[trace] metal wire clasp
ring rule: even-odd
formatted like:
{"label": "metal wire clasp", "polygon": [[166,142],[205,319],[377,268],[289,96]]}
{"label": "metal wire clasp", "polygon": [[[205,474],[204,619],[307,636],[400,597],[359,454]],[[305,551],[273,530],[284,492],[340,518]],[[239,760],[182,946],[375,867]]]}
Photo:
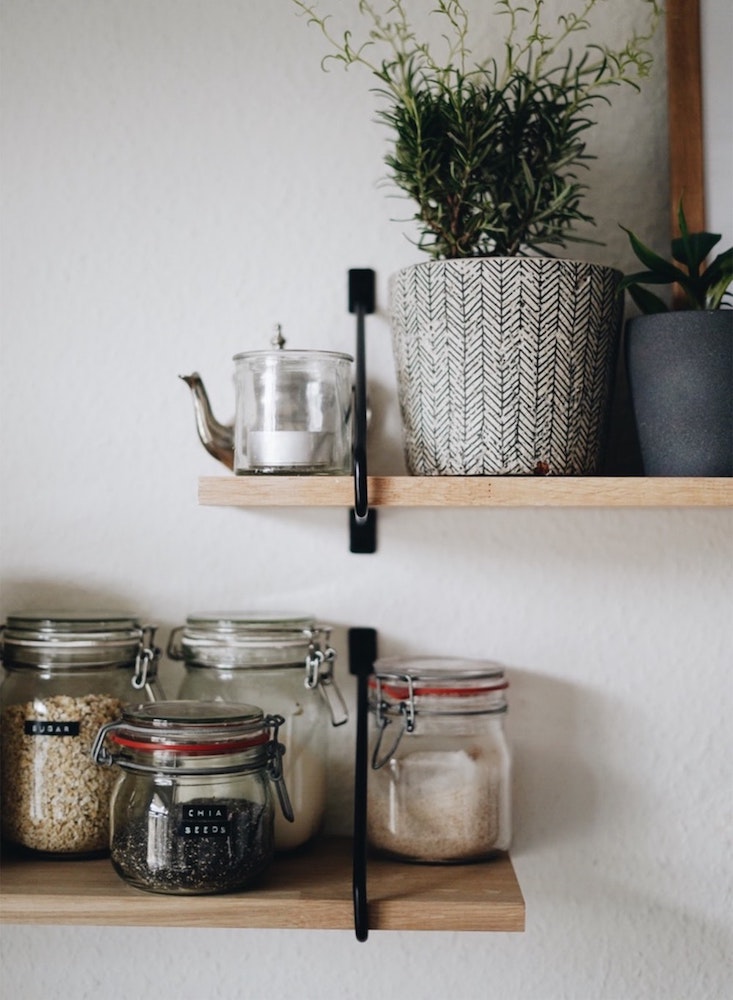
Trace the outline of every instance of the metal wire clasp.
{"label": "metal wire clasp", "polygon": [[161,650],[153,644],[156,628],[150,625],[142,626],[140,634],[140,643],[136,659],[134,673],[131,683],[135,690],[145,690],[150,700],[155,702],[156,698],[151,682],[156,678],[158,660],[161,654]]}
{"label": "metal wire clasp", "polygon": [[99,730],[96,736],[90,752],[90,757],[94,763],[107,767],[112,766],[115,762],[115,758],[105,745],[106,738],[110,731],[114,730],[119,728],[119,720],[114,720],[103,725]]}
{"label": "metal wire clasp", "polygon": [[285,746],[278,742],[279,729],[285,723],[285,719],[278,715],[267,715],[263,721],[272,731],[271,741],[267,744],[267,772],[274,784],[281,810],[285,819],[290,822],[294,822],[294,815],[290,798],[287,789],[283,773],[282,758],[286,751]]}
{"label": "metal wire clasp", "polygon": [[[336,657],[336,651],[328,646],[324,652],[316,643],[314,633],[309,632],[309,646],[305,661],[306,674],[305,681],[305,687],[309,690],[317,690],[327,706],[333,727],[339,727],[348,721],[348,709],[345,701],[333,677],[333,667]],[[335,698],[340,715],[336,714],[333,699]],[[333,692],[333,696],[328,692]]]}
{"label": "metal wire clasp", "polygon": [[376,676],[375,716],[378,729],[378,736],[372,754],[371,766],[373,770],[378,770],[386,764],[396,751],[405,733],[412,733],[415,728],[415,702],[414,681],[411,675],[406,674],[396,679],[407,684],[408,692],[407,700],[402,700],[397,708],[401,721],[400,728],[390,748],[380,758],[379,753],[386,728],[393,722],[388,713],[389,703],[384,700],[382,692],[382,681],[379,675]]}

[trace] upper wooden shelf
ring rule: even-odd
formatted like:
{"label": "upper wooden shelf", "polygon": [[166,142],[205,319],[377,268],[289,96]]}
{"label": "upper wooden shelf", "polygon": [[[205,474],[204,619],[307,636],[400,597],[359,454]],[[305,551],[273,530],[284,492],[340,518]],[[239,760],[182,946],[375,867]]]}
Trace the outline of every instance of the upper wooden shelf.
{"label": "upper wooden shelf", "polygon": [[[353,929],[351,841],[340,838],[325,838],[297,855],[278,857],[257,886],[238,893],[207,896],[168,896],[139,891],[120,880],[108,859],[84,861],[38,861],[15,857],[3,858],[0,885],[0,922],[19,924],[58,924],[339,929]],[[369,928],[377,930],[440,930],[523,931],[525,923],[524,901],[509,856],[503,855],[485,863],[453,866],[415,865],[370,859],[368,866]]]}
{"label": "upper wooden shelf", "polygon": [[[511,476],[489,477],[377,477],[368,479],[369,504],[374,507],[659,507],[733,507],[733,478],[566,477],[531,477]],[[200,477],[199,484],[199,502],[204,505],[253,507],[260,506],[290,507],[299,506],[330,507],[352,507],[354,502],[353,480],[349,477],[305,476],[298,477],[265,475],[239,476]]]}

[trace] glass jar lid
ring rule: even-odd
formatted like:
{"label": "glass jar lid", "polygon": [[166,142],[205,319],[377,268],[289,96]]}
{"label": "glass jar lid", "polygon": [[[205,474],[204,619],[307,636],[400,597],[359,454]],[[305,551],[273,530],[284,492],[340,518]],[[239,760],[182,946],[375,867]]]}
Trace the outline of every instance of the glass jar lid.
{"label": "glass jar lid", "polygon": [[234,668],[265,668],[295,666],[302,667],[321,640],[327,645],[330,635],[330,627],[316,623],[314,616],[273,611],[248,611],[234,612],[217,612],[193,613],[187,616],[186,625],[172,631],[168,647],[168,656],[174,660],[183,660],[186,664]]}
{"label": "glass jar lid", "polygon": [[455,714],[485,712],[489,713],[506,711],[506,701],[502,691],[509,687],[502,666],[492,661],[435,657],[411,658],[381,658],[374,663],[374,674],[369,678],[372,706],[378,713],[405,714],[410,721],[419,711],[428,714]]}
{"label": "glass jar lid", "polygon": [[136,616],[128,613],[105,611],[58,611],[43,610],[15,612],[8,615],[2,638],[2,657],[4,666],[10,670],[15,666],[48,667],[103,667],[129,663],[137,658],[143,646],[151,646],[155,630],[153,626],[142,625]]}
{"label": "glass jar lid", "polygon": [[264,745],[269,739],[269,724],[260,708],[251,705],[217,702],[183,701],[169,701],[124,706],[121,717],[109,732],[110,740],[122,747],[145,752],[167,751],[186,754],[221,754],[234,753]]}
{"label": "glass jar lid", "polygon": [[342,361],[353,362],[354,358],[347,353],[327,350],[295,350],[273,349],[271,350],[258,350],[239,352],[232,357],[235,362],[254,360],[259,360],[266,364],[271,363],[279,366],[306,363],[323,360],[328,361]]}
{"label": "glass jar lid", "polygon": [[82,635],[86,633],[112,632],[139,627],[137,617],[128,613],[97,610],[93,611],[62,611],[41,610],[16,612],[7,615],[6,629],[28,632],[39,632],[42,636],[61,634]]}
{"label": "glass jar lid", "polygon": [[[90,754],[94,762],[103,766],[118,764],[124,769],[146,773],[194,774],[198,776],[242,773],[264,769],[274,783],[283,814],[290,822],[294,817],[283,775],[282,758],[286,748],[278,742],[278,733],[285,720],[279,715],[265,715],[259,707],[246,704],[177,700],[123,706],[121,717],[100,727]],[[107,741],[115,748],[111,753],[107,746]]]}

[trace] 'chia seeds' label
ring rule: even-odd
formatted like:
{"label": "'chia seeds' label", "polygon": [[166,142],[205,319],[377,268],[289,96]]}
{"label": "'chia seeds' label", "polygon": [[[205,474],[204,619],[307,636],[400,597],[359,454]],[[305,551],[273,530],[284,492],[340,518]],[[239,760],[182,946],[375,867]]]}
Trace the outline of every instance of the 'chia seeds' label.
{"label": "'chia seeds' label", "polygon": [[227,808],[220,805],[205,806],[197,805],[183,805],[182,810],[182,820],[178,829],[179,836],[186,837],[225,837],[229,835],[229,825]]}
{"label": "'chia seeds' label", "polygon": [[272,813],[268,805],[243,799],[194,799],[174,806],[165,800],[165,796],[175,794],[175,789],[160,789],[165,808],[163,813],[138,815],[131,811],[113,830],[111,846],[112,861],[119,874],[132,884],[151,891],[175,894],[201,894],[238,889],[249,883],[265,869],[273,858]]}
{"label": "'chia seeds' label", "polygon": [[77,721],[58,721],[36,720],[26,720],[24,723],[24,731],[25,735],[36,736],[48,736],[71,737],[79,736],[80,730],[80,723]]}

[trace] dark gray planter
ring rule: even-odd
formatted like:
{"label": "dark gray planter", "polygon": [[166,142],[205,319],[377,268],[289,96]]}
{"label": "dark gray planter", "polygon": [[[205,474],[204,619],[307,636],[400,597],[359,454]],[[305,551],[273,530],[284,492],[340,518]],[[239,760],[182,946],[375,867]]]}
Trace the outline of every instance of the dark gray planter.
{"label": "dark gray planter", "polygon": [[626,331],[626,361],[631,395],[645,475],[654,476],[733,476],[733,310],[679,311],[641,316],[628,321]]}

